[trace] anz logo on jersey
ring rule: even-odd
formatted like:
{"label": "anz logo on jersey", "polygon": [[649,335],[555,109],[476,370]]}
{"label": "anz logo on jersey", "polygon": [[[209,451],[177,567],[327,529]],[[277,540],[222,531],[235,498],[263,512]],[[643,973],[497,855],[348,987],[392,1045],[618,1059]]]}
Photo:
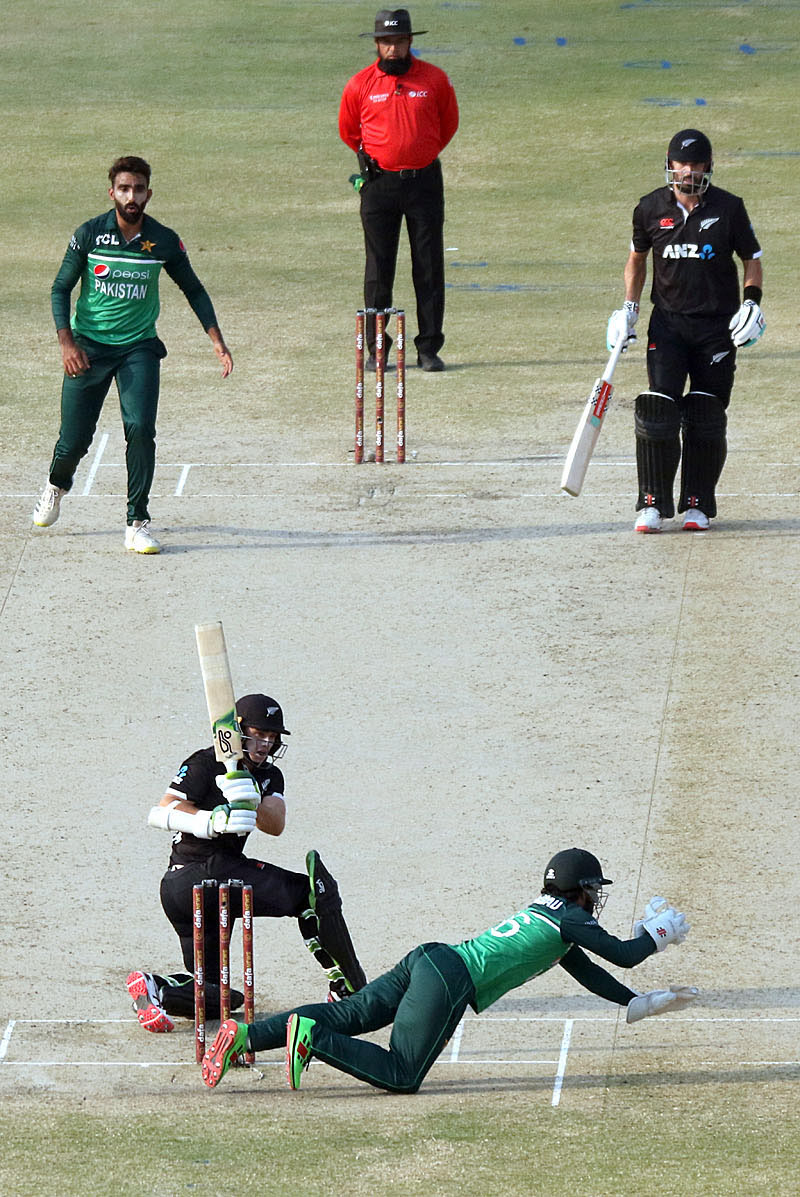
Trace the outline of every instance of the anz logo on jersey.
{"label": "anz logo on jersey", "polygon": [[669,244],[665,246],[661,258],[668,259],[693,258],[694,259],[709,260],[715,257],[715,255],[712,245],[706,244],[701,247],[695,244]]}

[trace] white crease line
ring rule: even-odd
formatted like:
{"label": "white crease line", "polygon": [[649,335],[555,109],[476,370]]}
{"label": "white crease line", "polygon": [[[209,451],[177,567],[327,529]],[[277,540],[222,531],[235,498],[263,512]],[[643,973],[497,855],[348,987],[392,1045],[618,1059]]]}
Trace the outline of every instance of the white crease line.
{"label": "white crease line", "polygon": [[452,1040],[450,1054],[450,1062],[455,1063],[458,1059],[461,1042],[464,1030],[464,1018],[462,1017],[453,1035]]}
{"label": "white crease line", "polygon": [[6,1054],[15,1025],[15,1020],[11,1019],[7,1025],[4,1033],[0,1042],[0,1060],[3,1060]]}
{"label": "white crease line", "polygon": [[109,439],[109,435],[106,431],[102,436],[95,455],[93,462],[86,480],[82,494],[85,497],[90,494],[96,474]]}
{"label": "white crease line", "polygon": [[564,1031],[551,1102],[554,1107],[559,1105],[564,1076],[566,1068],[569,1049],[573,1026],[573,1020],[567,1018],[564,1025]]}
{"label": "white crease line", "polygon": [[182,468],[180,476],[173,495],[177,497],[182,495],[191,468],[191,464],[185,464]]}

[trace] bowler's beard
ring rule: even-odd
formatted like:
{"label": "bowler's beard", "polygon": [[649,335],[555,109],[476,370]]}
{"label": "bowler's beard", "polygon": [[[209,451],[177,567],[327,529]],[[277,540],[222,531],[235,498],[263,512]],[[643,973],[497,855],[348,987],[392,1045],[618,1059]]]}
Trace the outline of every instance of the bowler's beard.
{"label": "bowler's beard", "polygon": [[391,76],[399,76],[405,74],[410,68],[412,64],[412,58],[410,55],[404,58],[384,59],[379,61],[378,65],[378,69],[384,73]]}
{"label": "bowler's beard", "polygon": [[141,219],[144,213],[146,203],[140,205],[132,201],[125,204],[115,201],[115,205],[117,212],[124,222],[131,225],[137,224]]}

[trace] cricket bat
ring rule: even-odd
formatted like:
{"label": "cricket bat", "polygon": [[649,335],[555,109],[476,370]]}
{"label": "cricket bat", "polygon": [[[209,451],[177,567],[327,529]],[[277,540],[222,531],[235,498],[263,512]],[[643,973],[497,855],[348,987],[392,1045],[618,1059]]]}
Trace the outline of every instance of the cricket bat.
{"label": "cricket bat", "polygon": [[236,716],[234,693],[222,622],[195,625],[195,635],[209,718],[212,730],[216,759],[224,764],[227,772],[237,771],[242,754],[242,744],[240,731]]}
{"label": "cricket bat", "polygon": [[613,391],[611,380],[627,338],[621,337],[612,351],[602,375],[596,381],[579,422],[566,458],[561,480],[561,489],[573,496],[579,496],[589,463],[592,456]]}

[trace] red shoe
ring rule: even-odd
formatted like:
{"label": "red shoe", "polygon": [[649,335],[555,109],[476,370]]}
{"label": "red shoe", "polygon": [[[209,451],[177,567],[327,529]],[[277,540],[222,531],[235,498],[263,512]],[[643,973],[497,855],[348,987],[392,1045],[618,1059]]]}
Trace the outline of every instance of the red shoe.
{"label": "red shoe", "polygon": [[237,1064],[247,1051],[247,1042],[248,1026],[233,1019],[228,1019],[222,1022],[211,1046],[204,1056],[202,1063],[202,1080],[210,1088],[215,1087],[231,1066]]}
{"label": "red shoe", "polygon": [[133,1001],[133,1006],[140,1024],[143,1028],[151,1032],[171,1032],[174,1028],[174,1024],[159,1002],[158,987],[152,975],[139,971],[135,971],[129,974],[126,982],[128,991]]}

